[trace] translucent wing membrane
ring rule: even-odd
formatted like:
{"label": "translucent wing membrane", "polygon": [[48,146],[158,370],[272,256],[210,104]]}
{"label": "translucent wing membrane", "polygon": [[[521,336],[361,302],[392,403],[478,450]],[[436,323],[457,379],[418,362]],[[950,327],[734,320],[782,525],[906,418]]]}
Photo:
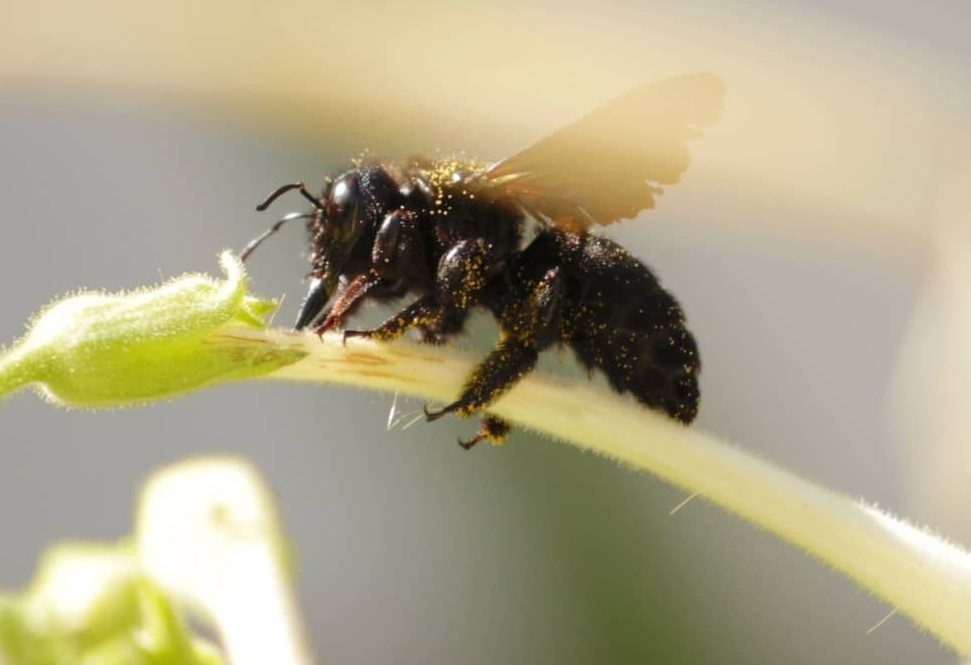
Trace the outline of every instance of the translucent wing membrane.
{"label": "translucent wing membrane", "polygon": [[638,87],[520,152],[494,165],[477,177],[482,194],[515,197],[528,212],[558,227],[575,230],[635,217],[640,211],[655,207],[655,197],[663,192],[660,185],[676,184],[690,162],[687,140],[701,136],[700,128],[713,123],[722,109],[725,86],[715,75],[699,73],[676,77]]}

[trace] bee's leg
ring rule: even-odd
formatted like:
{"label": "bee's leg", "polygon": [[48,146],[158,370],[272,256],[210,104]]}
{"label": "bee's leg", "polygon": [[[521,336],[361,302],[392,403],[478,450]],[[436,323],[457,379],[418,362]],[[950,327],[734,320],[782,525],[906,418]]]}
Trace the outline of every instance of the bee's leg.
{"label": "bee's leg", "polygon": [[391,284],[412,285],[428,281],[428,272],[424,241],[417,214],[411,211],[396,210],[386,215],[377,231],[371,253],[372,272],[385,282]]}
{"label": "bee's leg", "polygon": [[476,303],[480,294],[496,271],[501,258],[490,244],[481,239],[467,239],[453,245],[441,258],[437,267],[434,293],[437,301],[444,310],[465,310]]}
{"label": "bee's leg", "polygon": [[425,413],[427,421],[434,421],[451,412],[461,416],[469,416],[488,406],[532,370],[537,362],[538,352],[534,347],[515,338],[503,337],[497,344],[492,351],[467,380],[459,399],[437,411],[430,411],[426,406]]}
{"label": "bee's leg", "polygon": [[405,331],[414,326],[435,326],[440,316],[441,308],[436,304],[431,296],[425,296],[416,301],[397,314],[393,316],[373,330],[344,330],[344,341],[354,336],[385,341],[394,340],[401,336]]}
{"label": "bee's leg", "polygon": [[368,292],[380,283],[380,279],[374,274],[370,272],[359,276],[353,280],[342,290],[321,324],[314,329],[315,333],[319,335],[339,325],[356,311],[363,302]]}
{"label": "bee's leg", "polygon": [[479,442],[484,440],[488,440],[494,445],[501,445],[504,441],[511,427],[510,423],[502,419],[492,415],[487,415],[482,418],[479,430],[472,438],[464,440],[459,438],[458,444],[467,451]]}
{"label": "bee's leg", "polygon": [[[407,289],[408,285],[422,281],[425,268],[424,248],[417,217],[413,212],[398,210],[386,215],[379,228],[372,246],[371,269],[351,282],[338,298],[331,311],[318,329],[318,333],[339,325],[357,309],[371,289],[378,286]],[[411,325],[417,325],[419,321],[412,322],[412,318],[425,319],[426,305],[406,309],[376,330],[368,331],[345,331],[345,337],[364,336],[380,339],[392,339],[398,336]]]}
{"label": "bee's leg", "polygon": [[436,330],[433,330],[427,327],[419,327],[419,341],[424,344],[435,346],[440,346],[445,344],[448,340],[448,336]]}
{"label": "bee's leg", "polygon": [[[470,307],[477,302],[480,293],[490,279],[490,271],[497,262],[493,257],[494,250],[484,241],[476,239],[457,242],[440,260],[436,273],[434,293],[420,299],[372,331],[345,330],[345,337],[365,337],[382,340],[393,340],[412,327],[421,326],[426,339],[440,341],[446,336],[461,330]],[[372,260],[376,271],[386,264],[389,278],[393,275],[398,279],[415,277],[401,273],[411,265],[409,259],[415,256],[419,246],[412,239],[409,221],[392,212],[381,227],[383,232],[387,226],[386,246],[380,248],[377,239]],[[391,258],[392,250],[397,253]]]}
{"label": "bee's leg", "polygon": [[[459,399],[438,411],[425,410],[426,419],[431,422],[451,412],[461,416],[468,416],[486,408],[512,387],[535,367],[539,352],[550,346],[557,338],[561,325],[561,316],[564,298],[563,284],[558,268],[549,270],[533,289],[528,301],[514,316],[502,317],[506,322],[504,333],[493,350],[467,380]],[[483,429],[490,425],[484,421]],[[473,443],[483,437],[472,439]]]}

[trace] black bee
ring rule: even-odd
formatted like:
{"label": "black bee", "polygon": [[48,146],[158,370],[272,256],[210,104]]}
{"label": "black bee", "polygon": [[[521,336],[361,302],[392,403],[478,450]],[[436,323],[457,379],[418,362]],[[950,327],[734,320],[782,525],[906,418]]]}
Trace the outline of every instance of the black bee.
{"label": "black bee", "polygon": [[[471,308],[482,307],[492,311],[502,333],[493,351],[471,374],[457,400],[437,411],[424,410],[429,422],[451,412],[465,417],[484,410],[534,368],[539,353],[552,345],[567,344],[587,370],[601,369],[614,389],[687,424],[695,418],[699,403],[699,353],[679,303],[659,283],[649,269],[612,240],[589,231],[594,224],[609,224],[653,207],[661,185],[676,183],[690,162],[685,141],[699,135],[697,128],[713,122],[721,107],[725,86],[711,74],[692,74],[643,85],[515,155],[490,166],[466,160],[412,158],[401,164],[364,162],[328,181],[316,197],[300,182],[279,187],[256,209],[262,211],[283,193],[297,189],[312,205],[310,212],[290,214],[245,248],[243,258],[287,220],[305,218],[310,242],[311,281],[294,327],[322,332],[341,326],[366,300],[383,301],[414,295],[414,301],[374,330],[344,330],[344,336],[392,340],[414,327],[425,342],[442,343],[461,331]],[[510,429],[509,423],[487,413],[476,436],[458,443],[467,449],[485,438],[500,444]]]}

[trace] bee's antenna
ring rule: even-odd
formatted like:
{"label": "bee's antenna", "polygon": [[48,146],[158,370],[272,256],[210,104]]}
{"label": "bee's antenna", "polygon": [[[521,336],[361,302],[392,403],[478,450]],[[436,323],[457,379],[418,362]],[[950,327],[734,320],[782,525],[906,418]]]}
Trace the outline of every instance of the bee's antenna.
{"label": "bee's antenna", "polygon": [[[295,212],[285,216],[274,224],[262,234],[249,242],[246,246],[240,253],[239,257],[241,261],[245,262],[250,254],[266,239],[277,232],[285,223],[295,219],[310,219],[314,216],[309,213],[301,213]],[[276,196],[271,196],[270,203],[274,197]]]}
{"label": "bee's antenna", "polygon": [[306,188],[303,182],[298,182],[281,186],[274,191],[260,204],[256,208],[257,211],[264,211],[279,197],[283,194],[295,189],[299,191],[305,198],[311,202],[316,209],[322,210],[323,206],[319,199],[313,196]]}

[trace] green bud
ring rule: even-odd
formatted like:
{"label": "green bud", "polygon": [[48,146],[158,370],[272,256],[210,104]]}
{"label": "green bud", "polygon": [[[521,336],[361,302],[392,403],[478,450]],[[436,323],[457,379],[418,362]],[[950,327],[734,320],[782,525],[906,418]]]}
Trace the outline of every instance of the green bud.
{"label": "green bud", "polygon": [[272,347],[261,341],[234,337],[228,331],[235,327],[266,327],[266,316],[277,308],[275,302],[248,296],[246,274],[236,255],[226,250],[219,259],[227,279],[218,281],[195,273],[179,277],[154,288],[114,294],[83,291],[49,305],[31,323],[26,334],[0,358],[0,395],[27,384],[35,384],[39,392],[52,402],[69,407],[99,408],[135,404],[177,396],[221,381],[257,377],[299,360],[306,354],[301,350]]}

